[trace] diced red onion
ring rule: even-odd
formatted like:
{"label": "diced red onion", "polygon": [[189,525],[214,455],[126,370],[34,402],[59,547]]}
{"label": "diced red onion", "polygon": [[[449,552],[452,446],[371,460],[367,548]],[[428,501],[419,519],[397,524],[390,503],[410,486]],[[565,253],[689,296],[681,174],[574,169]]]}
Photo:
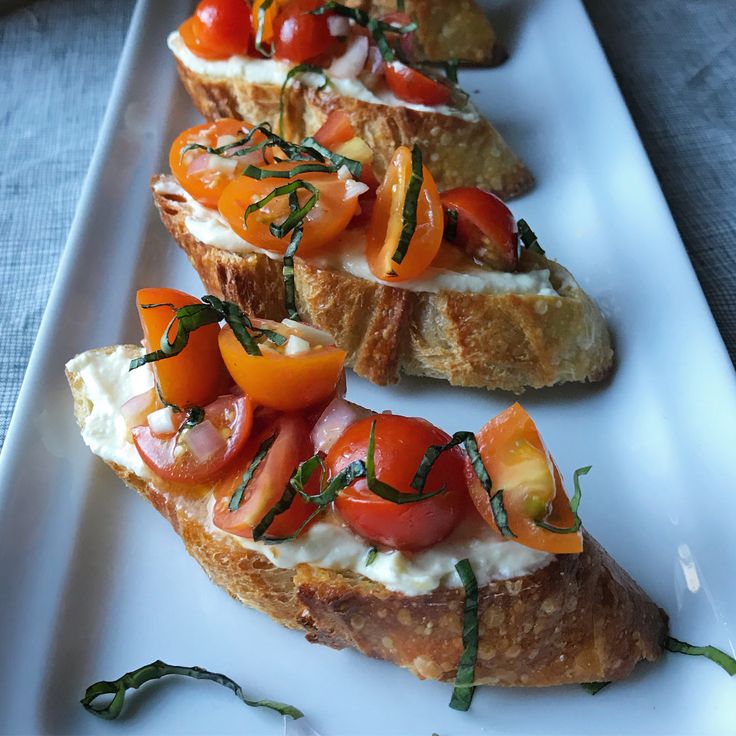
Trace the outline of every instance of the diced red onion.
{"label": "diced red onion", "polygon": [[363,36],[356,36],[351,39],[345,52],[343,55],[334,59],[327,71],[327,76],[339,79],[349,79],[356,78],[363,68],[367,59],[369,48],[369,43],[367,37]]}
{"label": "diced red onion", "polygon": [[326,408],[312,429],[311,437],[315,451],[328,452],[337,440],[346,430],[350,426],[356,422],[375,413],[368,409],[340,398],[335,398]]}
{"label": "diced red onion", "polygon": [[375,88],[383,76],[384,70],[384,62],[380,51],[377,46],[371,45],[368,52],[361,79],[365,85],[371,89]]}
{"label": "diced red onion", "polygon": [[345,37],[349,35],[350,24],[348,18],[343,16],[335,16],[328,16],[328,26],[331,37]]}
{"label": "diced red onion", "polygon": [[187,447],[197,461],[202,462],[206,461],[219,451],[224,448],[226,442],[215,426],[209,420],[205,419],[200,423],[182,432],[180,441]]}
{"label": "diced red onion", "polygon": [[309,342],[313,346],[317,345],[330,346],[335,345],[335,341],[331,334],[312,325],[305,323],[299,322],[286,318],[281,321],[283,325],[295,331],[301,337]]}
{"label": "diced red onion", "polygon": [[187,165],[187,172],[189,175],[207,170],[209,167],[209,154],[205,153],[201,153],[192,158]]}
{"label": "diced red onion", "polygon": [[141,394],[134,396],[127,401],[120,407],[120,411],[126,424],[129,429],[140,426],[146,423],[147,416],[151,411],[154,405],[155,398],[153,388]]}
{"label": "diced red onion", "polygon": [[369,188],[365,183],[351,179],[345,181],[345,201],[350,200],[358,197],[369,190]]}

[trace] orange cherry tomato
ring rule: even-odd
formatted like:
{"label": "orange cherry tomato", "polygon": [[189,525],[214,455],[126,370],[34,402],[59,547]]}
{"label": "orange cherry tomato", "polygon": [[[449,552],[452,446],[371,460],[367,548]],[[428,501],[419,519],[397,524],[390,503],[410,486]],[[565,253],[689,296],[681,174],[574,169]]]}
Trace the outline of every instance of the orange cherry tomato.
{"label": "orange cherry tomato", "polygon": [[[261,28],[261,41],[264,43],[269,43],[273,40],[274,34],[274,21],[280,10],[289,0],[272,0],[269,6],[263,12],[263,22]],[[261,14],[260,10],[266,0],[254,0],[252,7],[252,14],[251,19],[254,38],[257,34]]]}
{"label": "orange cherry tomato", "polygon": [[[280,499],[298,465],[313,454],[309,427],[302,417],[288,413],[268,422],[262,420],[256,425],[260,428],[252,436],[236,469],[217,484],[213,492],[215,503],[213,513],[213,523],[219,528],[242,537],[252,538],[254,528]],[[316,507],[296,495],[288,510],[276,516],[266,531],[268,536],[279,537],[292,535]],[[271,438],[275,439],[255,471],[236,510],[230,511],[229,506],[233,496],[263,443]],[[318,492],[318,478],[315,473],[306,490],[311,493]]]}
{"label": "orange cherry tomato", "polygon": [[[517,403],[487,423],[476,436],[481,457],[491,478],[494,491],[503,489],[504,506],[508,517],[508,526],[520,544],[555,554],[582,552],[582,532],[562,534],[543,529],[535,522],[542,521],[559,529],[570,528],[575,520],[559,473],[544,444],[535,424],[524,409]],[[467,471],[471,497],[481,515],[491,527],[496,528],[488,496],[470,467]]]}
{"label": "orange cherry tomato", "polygon": [[314,346],[308,351],[288,356],[263,347],[262,356],[254,356],[247,353],[237,339],[229,326],[224,326],[220,332],[219,343],[222,356],[233,378],[243,391],[259,405],[283,411],[292,411],[314,405],[334,395],[342,375],[346,352],[334,346]]}
{"label": "orange cherry tomato", "polygon": [[291,0],[277,15],[273,23],[273,40],[274,56],[279,59],[284,59],[297,63],[302,62],[322,54],[329,54],[338,41],[329,33],[328,14],[314,15],[309,12],[325,4],[323,0]]}
{"label": "orange cherry tomato", "polygon": [[[289,245],[290,233],[283,238],[274,237],[269,228],[272,223],[281,223],[290,213],[288,195],[278,196],[249,216],[246,224],[243,219],[247,206],[266,197],[276,188],[298,180],[305,181],[319,190],[319,200],[309,211],[303,221],[303,236],[298,249],[299,256],[311,254],[330,245],[346,228],[358,208],[358,197],[348,195],[347,180],[340,179],[336,173],[312,173],[298,174],[292,178],[272,178],[256,179],[246,176],[239,177],[230,183],[223,192],[219,201],[219,211],[236,233],[249,243],[270,251],[284,253]],[[271,171],[290,171],[298,165],[315,162],[289,161],[259,167]],[[297,191],[299,205],[304,206],[313,194],[303,187]]]}
{"label": "orange cherry tomato", "polygon": [[[216,208],[221,194],[230,182],[238,178],[249,164],[263,165],[264,155],[271,161],[276,149],[257,150],[245,155],[236,155],[242,148],[232,148],[223,152],[222,156],[217,156],[201,149],[192,149],[182,154],[188,145],[195,144],[214,148],[243,139],[248,135],[253,126],[245,122],[229,118],[225,118],[195,126],[184,131],[173,142],[169,154],[170,169],[179,183],[191,196],[207,207]],[[247,146],[255,145],[264,141],[266,137],[258,130],[248,142]]]}
{"label": "orange cherry tomato", "polygon": [[398,245],[403,223],[403,210],[412,170],[412,155],[409,149],[403,146],[397,149],[389,165],[382,183],[377,192],[368,233],[366,256],[372,272],[377,278],[387,281],[401,281],[417,277],[430,265],[437,254],[442,242],[444,221],[441,200],[434,179],[426,166],[422,166],[423,182],[419,196],[416,214],[416,228],[401,264],[392,260]]}
{"label": "orange cherry tomato", "polygon": [[250,13],[246,0],[202,0],[198,5],[193,16],[187,19],[179,28],[179,32],[186,46],[196,55],[208,59],[222,59],[235,55],[247,53],[251,36]]}
{"label": "orange cherry tomato", "polygon": [[[157,475],[166,480],[184,483],[202,482],[214,478],[228,467],[243,449],[250,433],[253,415],[253,403],[245,396],[225,395],[204,407],[204,417],[223,438],[223,442],[212,450],[212,454],[198,456],[189,449],[184,436],[179,432],[163,436],[155,434],[146,423],[131,430],[134,443],[142,459]],[[180,414],[181,424],[187,416]],[[196,431],[195,427],[184,432]]]}
{"label": "orange cherry tomato", "polygon": [[[426,500],[398,505],[369,491],[366,478],[358,479],[338,495],[335,505],[348,525],[361,536],[394,549],[416,551],[429,547],[447,536],[458,524],[470,507],[465,472],[466,460],[461,450],[455,448],[442,454],[432,466],[425,485],[425,492],[429,493],[445,485],[446,491]],[[447,434],[424,419],[382,414],[361,420],[351,425],[332,447],[325,461],[331,478],[353,461],[366,459],[371,424],[376,421],[374,458],[376,478],[389,484],[402,493],[416,493],[410,484],[429,445],[444,445],[451,439]]]}
{"label": "orange cherry tomato", "polygon": [[396,97],[407,102],[429,106],[445,105],[450,101],[451,93],[449,86],[432,78],[416,69],[400,62],[392,62],[385,65],[385,77],[387,85]]}
{"label": "orange cherry tomato", "polygon": [[[182,408],[190,406],[206,406],[233,384],[227,372],[218,347],[219,325],[211,324],[200,328],[190,334],[188,344],[178,355],[151,363],[160,392],[166,402]],[[181,291],[165,288],[145,288],[137,291],[137,306],[144,334],[144,343],[147,351],[152,352],[159,349],[162,336],[175,315],[175,309],[200,302],[196,298]],[[178,330],[175,322],[168,332],[169,341],[173,341]],[[143,305],[161,305],[145,309]]]}
{"label": "orange cherry tomato", "polygon": [[461,187],[442,192],[441,197],[447,220],[447,210],[454,210],[457,214],[457,223],[455,235],[452,242],[471,255],[491,265],[496,269],[510,272],[516,270],[518,263],[518,241],[516,220],[507,206],[495,195],[475,187]]}
{"label": "orange cherry tomato", "polygon": [[314,135],[314,139],[323,146],[331,150],[348,141],[355,137],[355,132],[348,115],[343,110],[333,110],[328,116],[324,123]]}

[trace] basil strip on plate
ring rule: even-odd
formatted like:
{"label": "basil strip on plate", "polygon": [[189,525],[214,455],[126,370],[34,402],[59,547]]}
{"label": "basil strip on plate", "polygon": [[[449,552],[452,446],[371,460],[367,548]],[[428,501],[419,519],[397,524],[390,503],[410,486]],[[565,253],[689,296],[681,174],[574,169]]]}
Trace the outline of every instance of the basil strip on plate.
{"label": "basil strip on plate", "polygon": [[471,704],[475,688],[473,684],[475,679],[475,672],[479,643],[478,610],[478,587],[476,578],[468,559],[462,559],[454,566],[464,586],[465,596],[462,633],[463,651],[458,664],[455,685],[449,706],[456,710],[467,711]]}
{"label": "basil strip on plate", "polygon": [[521,219],[517,222],[518,234],[525,248],[534,252],[544,255],[545,253],[541,246],[535,233],[531,229],[528,224],[524,219]]}
{"label": "basil strip on plate", "polygon": [[581,687],[587,692],[592,695],[596,694],[608,685],[611,684],[610,681],[606,681],[602,682],[596,682],[580,683]]}
{"label": "basil strip on plate", "polygon": [[415,144],[412,149],[411,155],[412,161],[410,178],[406,191],[402,213],[402,229],[396,249],[392,257],[394,263],[401,264],[408,250],[410,242],[416,230],[418,202],[423,182],[423,169],[421,149]]}
{"label": "basil strip on plate", "polygon": [[276,438],[275,433],[263,441],[245,472],[240,483],[232,495],[228,508],[230,512],[237,511],[242,503],[243,496],[257,469],[268,453]]}
{"label": "basil strip on plate", "polygon": [[578,513],[578,509],[582,498],[582,493],[579,480],[580,476],[585,475],[591,470],[592,466],[586,466],[575,470],[574,475],[574,494],[569,505],[574,516],[574,520],[571,526],[566,528],[559,528],[542,521],[537,521],[536,525],[546,530],[554,533],[563,534],[574,533],[578,532],[582,525],[582,521]]}
{"label": "basil strip on plate", "polygon": [[[239,684],[223,674],[211,672],[197,666],[189,667],[167,664],[160,659],[125,674],[114,681],[100,681],[89,686],[80,702],[87,711],[101,718],[108,720],[116,719],[122,711],[127,689],[137,689],[147,682],[174,675],[188,677],[200,680],[210,680],[230,689],[242,702],[251,707],[263,707],[296,720],[303,717],[303,713],[293,706],[273,700],[252,700],[247,697]],[[93,703],[97,698],[104,695],[114,695],[106,706],[96,707]]]}
{"label": "basil strip on plate", "polygon": [[669,652],[683,654],[693,656],[702,656],[712,661],[724,670],[731,676],[736,675],[736,659],[721,650],[709,645],[705,646],[696,646],[668,636],[665,642],[665,647]]}

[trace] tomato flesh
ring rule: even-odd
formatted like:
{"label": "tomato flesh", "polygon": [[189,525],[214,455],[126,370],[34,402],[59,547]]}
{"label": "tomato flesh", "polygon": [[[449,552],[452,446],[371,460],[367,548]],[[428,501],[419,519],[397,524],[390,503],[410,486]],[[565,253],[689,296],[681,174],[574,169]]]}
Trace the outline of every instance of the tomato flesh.
{"label": "tomato flesh", "polygon": [[403,210],[412,169],[412,155],[409,149],[402,146],[397,149],[389,165],[382,183],[377,191],[368,233],[366,254],[371,271],[378,278],[385,281],[401,281],[417,277],[431,264],[438,252],[442,242],[444,221],[441,200],[433,177],[427,167],[423,166],[423,183],[420,191],[416,215],[416,228],[401,263],[396,263],[393,258],[397,248],[403,224]]}
{"label": "tomato flesh", "polygon": [[263,348],[261,356],[249,355],[238,341],[230,327],[226,325],[222,329],[219,336],[220,351],[231,376],[243,391],[259,405],[283,411],[291,411],[308,407],[326,401],[334,396],[342,375],[346,352],[334,346],[316,346],[306,352],[289,355],[279,354]]}
{"label": "tomato flesh", "polygon": [[328,116],[325,122],[315,134],[314,139],[323,146],[331,150],[333,150],[341,144],[351,140],[355,135],[354,129],[347,114],[341,110],[334,110]]}
{"label": "tomato flesh", "polygon": [[[517,403],[486,424],[476,436],[481,457],[492,481],[493,490],[504,490],[504,505],[508,518],[508,526],[520,544],[555,554],[582,552],[582,532],[560,534],[543,529],[536,523],[541,520],[559,529],[569,528],[575,522],[559,472],[549,454],[534,423],[525,410]],[[496,528],[487,493],[480,484],[473,470],[467,469],[470,494],[480,514],[492,528]]]}
{"label": "tomato flesh", "polygon": [[208,59],[223,59],[235,55],[248,53],[251,35],[250,12],[246,0],[202,0],[198,5],[193,16],[187,19],[179,28],[179,32],[186,46],[196,55]]}
{"label": "tomato flesh", "polygon": [[[131,429],[134,443],[143,461],[160,477],[169,481],[184,483],[202,482],[214,478],[228,467],[242,450],[249,436],[253,415],[253,402],[241,395],[226,395],[220,397],[205,407],[205,420],[210,421],[223,437],[227,438],[223,447],[215,454],[204,460],[199,459],[188,449],[179,432],[165,436],[156,435],[147,424]],[[185,421],[185,414],[181,413],[181,422]]]}
{"label": "tomato flesh", "polygon": [[[183,408],[190,406],[206,406],[233,384],[220,354],[218,343],[219,327],[216,323],[199,328],[190,334],[188,344],[178,355],[151,363],[160,394],[167,403]],[[152,352],[160,348],[161,339],[175,315],[175,309],[200,302],[195,297],[177,290],[165,288],[145,288],[137,291],[137,306],[144,334],[144,343],[148,352]],[[168,340],[173,341],[177,331],[177,322],[169,329]],[[161,305],[146,308],[143,305]]]}
{"label": "tomato flesh", "polygon": [[403,101],[430,106],[445,105],[451,100],[451,90],[447,85],[435,80],[418,70],[399,62],[393,62],[385,65],[385,77],[387,85],[396,97]]}
{"label": "tomato flesh", "polygon": [[[295,469],[313,453],[308,426],[300,415],[287,414],[270,421],[260,420],[236,468],[217,484],[213,492],[215,500],[213,515],[214,524],[219,528],[242,537],[252,538],[254,528],[280,499]],[[315,507],[297,495],[288,510],[276,516],[266,532],[268,536],[282,537],[292,535],[306,519]],[[234,511],[228,510],[231,499],[263,443],[271,437],[275,437],[270,448],[253,475],[246,489],[239,507]],[[309,487],[308,492],[313,493],[318,489]]]}
{"label": "tomato flesh", "polygon": [[337,40],[330,34],[328,23],[328,14],[314,15],[309,12],[323,5],[323,0],[292,0],[277,15],[273,24],[273,44],[275,57],[299,63],[323,54],[329,54]]}
{"label": "tomato flesh", "polygon": [[[470,506],[465,473],[466,460],[461,450],[455,448],[440,455],[433,465],[425,485],[425,492],[429,493],[446,485],[446,490],[438,495],[416,503],[394,504],[369,491],[366,478],[358,479],[338,495],[335,506],[350,527],[366,539],[395,549],[415,551],[431,546],[446,537],[458,524]],[[376,477],[403,493],[416,493],[410,484],[429,445],[444,445],[451,439],[447,434],[423,419],[383,414],[361,420],[351,425],[332,447],[326,458],[326,465],[332,478],[353,461],[366,459],[371,424],[376,421],[374,459]]]}
{"label": "tomato flesh", "polygon": [[446,214],[448,209],[457,212],[457,226],[453,242],[473,257],[490,265],[497,270],[512,272],[518,267],[518,238],[515,218],[507,206],[496,196],[479,188],[469,187],[461,187],[442,192],[441,199]]}

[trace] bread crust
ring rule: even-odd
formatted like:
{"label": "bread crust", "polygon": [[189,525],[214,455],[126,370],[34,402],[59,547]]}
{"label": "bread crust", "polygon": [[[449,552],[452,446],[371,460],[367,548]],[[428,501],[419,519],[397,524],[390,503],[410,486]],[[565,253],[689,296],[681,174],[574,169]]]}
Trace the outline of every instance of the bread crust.
{"label": "bread crust", "polygon": [[[543,387],[570,381],[599,381],[612,371],[613,355],[609,333],[601,312],[564,268],[542,256],[523,251],[521,269],[550,268],[551,280],[561,296],[415,292],[358,278],[343,272],[325,269],[298,258],[294,259],[298,309],[303,319],[333,334],[338,345],[348,351],[348,363],[358,374],[381,386],[396,382],[402,373],[448,380],[453,385],[507,390],[519,393],[529,387]],[[249,314],[280,320],[285,316],[281,263],[261,254],[238,254],[201,243],[187,230],[186,218],[192,211],[185,199],[172,193],[173,178],[155,176],[152,182],[154,200],[165,225],[196,269],[209,293],[237,303]]]}
{"label": "bread crust", "polygon": [[[108,463],[123,481],[147,499],[170,522],[187,549],[213,581],[238,600],[269,615],[284,626],[303,631],[308,640],[338,648],[353,647],[364,654],[405,667],[421,678],[452,682],[462,648],[462,614],[464,594],[461,589],[439,589],[421,596],[405,596],[356,574],[301,565],[294,569],[277,569],[263,554],[242,547],[234,537],[217,532],[208,522],[208,487],[190,488],[143,480],[115,463]],[[628,675],[639,660],[658,660],[667,630],[667,617],[587,533],[582,554],[561,556],[530,575],[481,585],[479,592],[479,648],[475,683],[505,686],[544,686],[580,682],[618,680]],[[82,376],[67,372],[79,425],[83,428],[92,406]],[[126,346],[131,358],[140,354],[140,347]],[[109,354],[114,347],[95,351]]]}
{"label": "bread crust", "polygon": [[[441,62],[455,60],[462,64],[486,66],[497,65],[507,58],[506,51],[497,39],[495,31],[482,9],[472,0],[405,0],[405,12],[418,23],[414,39],[413,57],[418,61]],[[346,5],[360,8],[377,18],[397,10],[395,0],[347,0]]]}
{"label": "bread crust", "polygon": [[[381,177],[397,146],[419,144],[440,190],[461,186],[477,186],[507,199],[528,191],[533,184],[533,177],[524,164],[519,160],[492,125],[483,117],[467,120],[434,112],[371,103],[351,97],[339,95],[329,88],[319,90],[303,84],[296,77],[287,87],[283,96],[283,134],[286,139],[297,141],[317,132],[332,111],[341,110],[347,114],[357,135],[363,138],[374,151],[374,168]],[[269,122],[275,130],[279,130],[281,87],[276,85],[246,83],[239,79],[207,75],[192,71],[177,59],[177,67],[183,83],[198,110],[205,118],[235,117],[252,123]]]}

